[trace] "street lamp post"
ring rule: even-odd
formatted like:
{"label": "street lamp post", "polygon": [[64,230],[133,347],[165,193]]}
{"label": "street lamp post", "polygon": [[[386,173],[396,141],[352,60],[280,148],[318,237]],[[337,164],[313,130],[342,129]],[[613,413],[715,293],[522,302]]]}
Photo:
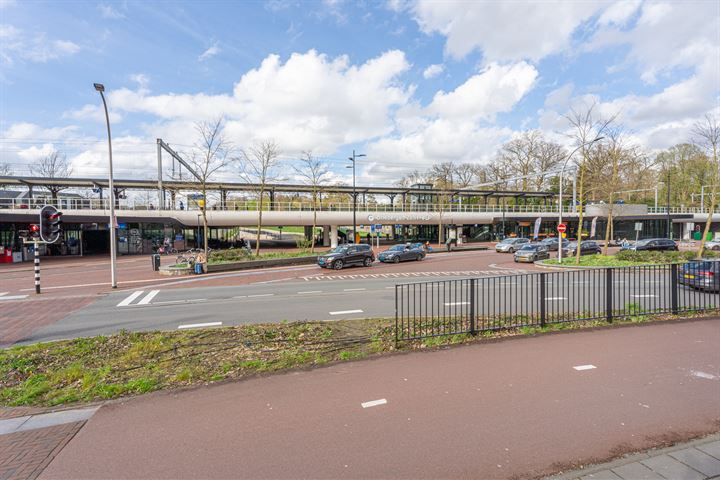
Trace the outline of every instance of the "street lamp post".
{"label": "street lamp post", "polygon": [[202,215],[201,214],[197,214],[197,227],[196,246],[194,247],[199,248],[200,233],[200,219]]}
{"label": "street lamp post", "polygon": [[116,229],[115,206],[115,193],[113,183],[113,170],[112,155],[111,134],[109,118],[107,106],[104,94],[104,85],[99,83],[94,83],[94,89],[100,93],[103,103],[106,120],[108,138],[109,158],[109,183],[110,199],[110,243],[111,265],[111,284],[112,288],[117,288],[116,265]]}
{"label": "street lamp post", "polygon": [[355,150],[353,149],[352,157],[347,158],[352,162],[352,165],[345,168],[352,168],[353,174],[353,229],[353,243],[355,243],[356,235],[356,227],[357,229],[356,220],[356,202],[357,198],[356,189],[356,177],[355,172],[356,158],[363,157],[367,156],[364,154],[356,154]]}
{"label": "street lamp post", "polygon": [[[604,136],[599,136],[589,142],[583,143],[573,150],[566,158],[561,169],[560,174],[559,194],[558,198],[559,208],[559,219],[558,224],[562,224],[563,220],[562,216],[563,212],[563,206],[562,201],[563,193],[564,173],[568,162],[577,151],[584,147],[591,145],[596,142],[602,140]],[[562,264],[562,236],[558,235],[558,262]],[[580,233],[578,241],[578,247],[579,249],[582,241],[582,236]],[[581,224],[578,228],[581,233],[582,227]]]}
{"label": "street lamp post", "polygon": [[668,168],[666,184],[667,195],[666,196],[667,210],[666,215],[667,213],[667,238],[672,238],[671,218],[670,211],[670,169]]}

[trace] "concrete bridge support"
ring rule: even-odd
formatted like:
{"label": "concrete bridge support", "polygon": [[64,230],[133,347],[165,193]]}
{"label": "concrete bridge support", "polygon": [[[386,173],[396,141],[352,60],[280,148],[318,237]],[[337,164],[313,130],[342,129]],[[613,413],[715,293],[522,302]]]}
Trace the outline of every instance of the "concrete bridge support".
{"label": "concrete bridge support", "polygon": [[330,245],[330,226],[325,225],[324,227],[323,225],[323,235],[322,246],[327,247],[331,246]]}
{"label": "concrete bridge support", "polygon": [[331,225],[330,228],[330,244],[331,248],[334,248],[338,246],[338,226],[336,225]]}

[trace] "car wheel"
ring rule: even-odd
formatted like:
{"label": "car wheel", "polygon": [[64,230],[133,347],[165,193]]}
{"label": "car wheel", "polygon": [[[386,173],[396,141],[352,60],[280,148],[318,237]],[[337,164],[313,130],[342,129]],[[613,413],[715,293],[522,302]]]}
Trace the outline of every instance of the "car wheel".
{"label": "car wheel", "polygon": [[416,260],[417,261],[418,261],[422,260],[423,256],[421,255],[417,255]]}
{"label": "car wheel", "polygon": [[340,270],[342,269],[344,265],[342,260],[336,260],[333,264],[333,268],[336,270]]}
{"label": "car wheel", "polygon": [[716,245],[718,246],[713,246],[711,250],[716,251],[720,251],[720,245]]}
{"label": "car wheel", "polygon": [[512,254],[515,252],[514,248],[510,247],[512,248],[509,248],[508,252]]}
{"label": "car wheel", "polygon": [[393,263],[397,263],[396,264],[400,262],[400,260],[399,256],[395,256],[393,259]]}
{"label": "car wheel", "polygon": [[366,257],[363,262],[363,264],[365,267],[369,267],[371,266],[373,262],[371,258],[367,257]]}

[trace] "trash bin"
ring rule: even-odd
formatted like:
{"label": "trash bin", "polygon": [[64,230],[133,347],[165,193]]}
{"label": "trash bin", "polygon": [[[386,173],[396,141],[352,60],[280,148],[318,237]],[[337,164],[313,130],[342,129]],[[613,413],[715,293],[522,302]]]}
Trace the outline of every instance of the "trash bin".
{"label": "trash bin", "polygon": [[198,262],[199,263],[195,263],[194,267],[195,271],[195,274],[202,274],[203,272],[203,264]]}
{"label": "trash bin", "polygon": [[159,254],[153,254],[152,256],[151,254],[151,259],[153,271],[158,271],[160,267],[161,260]]}

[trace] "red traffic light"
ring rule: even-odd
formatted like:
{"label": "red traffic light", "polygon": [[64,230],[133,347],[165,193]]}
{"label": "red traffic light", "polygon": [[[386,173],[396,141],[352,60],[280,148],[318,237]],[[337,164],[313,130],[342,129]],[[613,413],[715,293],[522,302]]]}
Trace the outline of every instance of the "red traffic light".
{"label": "red traffic light", "polygon": [[30,231],[32,234],[36,234],[39,233],[40,229],[39,225],[35,224],[31,224],[30,227]]}

